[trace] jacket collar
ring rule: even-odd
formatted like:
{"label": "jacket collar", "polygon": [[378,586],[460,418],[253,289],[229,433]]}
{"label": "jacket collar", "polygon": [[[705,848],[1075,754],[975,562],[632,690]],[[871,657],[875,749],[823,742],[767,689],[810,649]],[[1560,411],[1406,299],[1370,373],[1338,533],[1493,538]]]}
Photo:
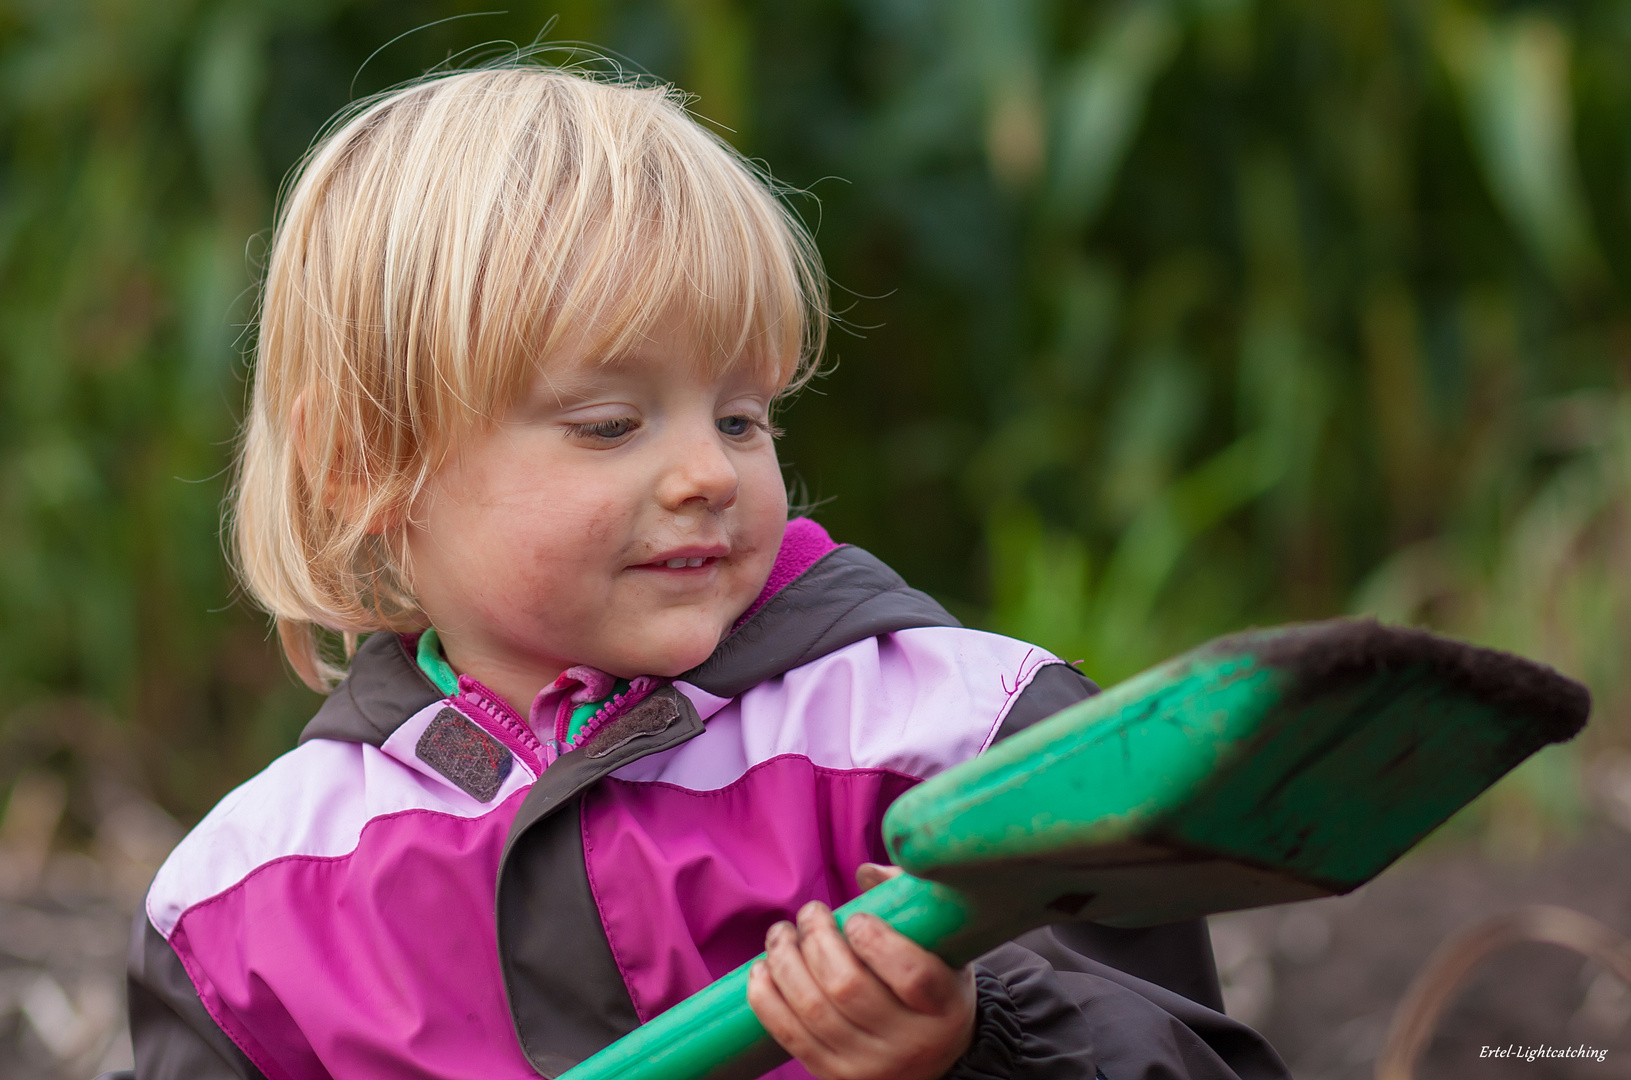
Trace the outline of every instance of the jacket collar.
{"label": "jacket collar", "polygon": [[335,688],[299,736],[301,744],[314,738],[365,743],[379,748],[401,724],[426,707],[444,698],[443,694],[419,668],[402,635],[378,631],[364,640],[353,657],[348,675]]}
{"label": "jacket collar", "polygon": [[846,545],[833,549],[769,598],[728,636],[705,662],[678,678],[721,698],[733,698],[754,686],[865,638],[910,628],[961,625],[940,604],[921,591],[910,588],[895,571],[863,549]]}
{"label": "jacket collar", "polygon": [[[915,627],[961,625],[927,594],[911,588],[887,565],[859,547],[833,545],[823,529],[804,518],[789,523],[788,534],[764,594],[705,662],[678,678],[720,698],[732,698],[758,684],[867,637]],[[402,636],[382,631],[369,636],[358,649],[346,678],[338,685],[300,735],[300,742],[321,738],[380,746],[405,720],[444,696],[420,669]]]}

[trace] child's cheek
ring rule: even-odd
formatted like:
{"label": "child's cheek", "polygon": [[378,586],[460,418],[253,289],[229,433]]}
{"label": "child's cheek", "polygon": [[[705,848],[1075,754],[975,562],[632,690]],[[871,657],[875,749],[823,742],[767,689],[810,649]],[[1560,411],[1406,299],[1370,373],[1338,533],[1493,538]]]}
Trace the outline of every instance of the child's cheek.
{"label": "child's cheek", "polygon": [[601,506],[592,509],[582,517],[578,523],[561,538],[563,543],[581,547],[583,554],[605,556],[606,545],[621,540],[622,516],[609,507]]}

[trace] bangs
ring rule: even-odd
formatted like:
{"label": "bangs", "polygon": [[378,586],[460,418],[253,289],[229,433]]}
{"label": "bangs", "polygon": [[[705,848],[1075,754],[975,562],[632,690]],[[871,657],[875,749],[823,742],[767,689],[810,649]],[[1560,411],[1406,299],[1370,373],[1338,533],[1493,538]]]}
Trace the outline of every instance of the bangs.
{"label": "bangs", "polygon": [[[696,160],[659,145],[623,199],[607,199],[575,244],[573,271],[562,276],[566,286],[548,305],[537,360],[546,365],[556,361],[565,342],[588,342],[588,359],[606,363],[650,337],[658,323],[675,318],[689,328],[701,354],[693,359],[711,376],[746,366],[756,377],[789,391],[804,382],[821,346],[822,317],[811,310],[821,284],[814,254],[803,249],[807,234],[788,225],[786,214],[739,161],[727,159],[721,168],[698,170]],[[697,130],[698,142],[710,137]]]}
{"label": "bangs", "polygon": [[607,362],[648,339],[659,322],[678,315],[702,348],[697,360],[710,375],[744,367],[787,392],[806,381],[823,344],[826,321],[824,277],[810,236],[773,192],[769,179],[689,117],[666,89],[586,84],[595,93],[608,95],[627,107],[611,110],[582,108],[599,102],[538,100],[535,113],[514,127],[515,142],[496,157],[513,167],[513,198],[495,198],[487,220],[471,231],[488,236],[477,316],[491,323],[478,350],[497,379],[477,395],[483,420],[502,410],[538,368],[561,360],[567,346],[590,361]]}

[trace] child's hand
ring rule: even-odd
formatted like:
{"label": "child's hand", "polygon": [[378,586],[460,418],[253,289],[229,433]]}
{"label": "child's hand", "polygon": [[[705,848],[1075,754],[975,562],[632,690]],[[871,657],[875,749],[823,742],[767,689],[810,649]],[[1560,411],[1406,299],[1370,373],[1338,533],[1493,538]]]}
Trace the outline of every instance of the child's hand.
{"label": "child's hand", "polygon": [[[945,1074],[971,1043],[975,1012],[974,980],[971,969],[955,970],[872,915],[858,915],[848,921],[847,941],[826,905],[812,901],[798,912],[798,926],[780,921],[767,934],[766,959],[755,964],[749,976],[748,997],[751,1008],[772,1037],[820,1080],[935,1080]],[[879,874],[858,874],[864,887],[878,882]]]}

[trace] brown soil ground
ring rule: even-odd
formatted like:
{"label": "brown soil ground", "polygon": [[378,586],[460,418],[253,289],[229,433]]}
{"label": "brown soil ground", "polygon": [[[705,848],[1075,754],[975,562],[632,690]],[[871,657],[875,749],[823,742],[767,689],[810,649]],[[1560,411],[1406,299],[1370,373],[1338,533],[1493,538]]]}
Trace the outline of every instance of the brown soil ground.
{"label": "brown soil ground", "polygon": [[[1461,928],[1527,904],[1558,904],[1589,915],[1622,934],[1631,934],[1631,835],[1607,827],[1522,865],[1495,865],[1469,850],[1419,854],[1348,897],[1214,918],[1214,941],[1232,1010],[1255,1023],[1272,1041],[1299,1080],[1356,1080],[1371,1077],[1395,1004],[1436,947]],[[1524,943],[1493,954],[1475,969],[1444,1015],[1418,1073],[1423,1080],[1565,1080],[1631,1077],[1631,992],[1603,968],[1557,946]],[[1581,1046],[1605,1052],[1604,1060],[1480,1057],[1482,1049]]]}

